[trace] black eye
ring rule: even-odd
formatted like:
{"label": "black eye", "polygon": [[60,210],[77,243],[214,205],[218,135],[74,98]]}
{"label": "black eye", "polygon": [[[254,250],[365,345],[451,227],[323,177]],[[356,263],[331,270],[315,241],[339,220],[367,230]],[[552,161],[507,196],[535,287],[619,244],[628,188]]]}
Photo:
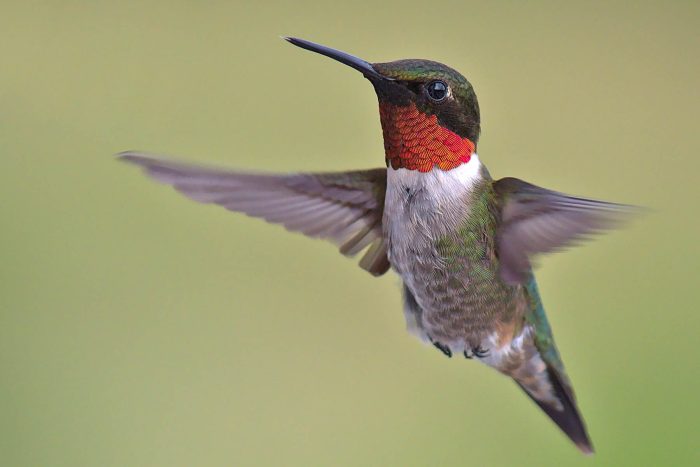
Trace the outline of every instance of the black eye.
{"label": "black eye", "polygon": [[448,87],[446,83],[440,80],[436,80],[431,82],[426,85],[426,91],[430,99],[436,102],[441,102],[447,97],[448,93]]}

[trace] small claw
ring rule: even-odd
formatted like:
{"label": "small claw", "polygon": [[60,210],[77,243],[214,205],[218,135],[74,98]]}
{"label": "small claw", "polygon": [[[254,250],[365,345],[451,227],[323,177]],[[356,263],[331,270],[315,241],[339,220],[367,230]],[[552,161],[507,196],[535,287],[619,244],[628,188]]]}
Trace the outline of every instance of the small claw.
{"label": "small claw", "polygon": [[432,341],[433,345],[442,352],[448,357],[452,358],[452,353],[450,348],[447,346],[440,343],[436,341]]}
{"label": "small claw", "polygon": [[483,358],[489,355],[489,351],[490,350],[482,348],[481,346],[477,346],[476,348],[472,349],[473,355],[477,357],[478,358]]}
{"label": "small claw", "polygon": [[466,359],[473,359],[473,355],[470,355],[467,350],[464,350],[463,354]]}

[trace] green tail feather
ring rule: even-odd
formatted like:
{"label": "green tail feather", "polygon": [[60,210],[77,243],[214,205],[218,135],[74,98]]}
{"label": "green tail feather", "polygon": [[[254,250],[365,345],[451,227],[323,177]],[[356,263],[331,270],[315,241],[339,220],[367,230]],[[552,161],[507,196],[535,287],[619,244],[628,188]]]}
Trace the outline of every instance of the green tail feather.
{"label": "green tail feather", "polygon": [[533,303],[525,320],[535,329],[535,344],[543,361],[546,365],[548,378],[555,396],[561,402],[561,408],[537,399],[523,386],[519,385],[577,446],[581,451],[587,454],[593,454],[593,447],[589,437],[582,417],[579,412],[571,384],[565,372],[563,364],[556,347],[550,326],[546,317],[534,277],[527,284],[527,290]]}

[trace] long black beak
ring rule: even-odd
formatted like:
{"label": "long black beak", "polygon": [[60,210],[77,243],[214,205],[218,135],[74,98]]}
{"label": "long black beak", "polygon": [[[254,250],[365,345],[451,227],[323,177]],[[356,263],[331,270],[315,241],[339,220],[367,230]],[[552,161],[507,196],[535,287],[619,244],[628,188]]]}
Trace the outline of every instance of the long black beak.
{"label": "long black beak", "polygon": [[393,81],[393,79],[384,76],[380,74],[373,68],[371,64],[359,58],[344,52],[327,47],[302,39],[290,37],[282,37],[292,44],[304,49],[324,55],[349,66],[361,72],[365,77],[370,78]]}

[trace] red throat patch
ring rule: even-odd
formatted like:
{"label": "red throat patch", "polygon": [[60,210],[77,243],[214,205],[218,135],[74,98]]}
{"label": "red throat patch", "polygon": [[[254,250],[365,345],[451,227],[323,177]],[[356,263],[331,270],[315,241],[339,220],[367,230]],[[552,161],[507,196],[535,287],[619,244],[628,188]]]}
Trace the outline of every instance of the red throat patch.
{"label": "red throat patch", "polygon": [[386,159],[393,169],[404,168],[427,173],[435,167],[447,171],[469,162],[475,148],[474,143],[439,125],[435,115],[428,115],[420,112],[413,102],[408,106],[397,106],[387,103],[380,103],[380,117],[383,131]]}

